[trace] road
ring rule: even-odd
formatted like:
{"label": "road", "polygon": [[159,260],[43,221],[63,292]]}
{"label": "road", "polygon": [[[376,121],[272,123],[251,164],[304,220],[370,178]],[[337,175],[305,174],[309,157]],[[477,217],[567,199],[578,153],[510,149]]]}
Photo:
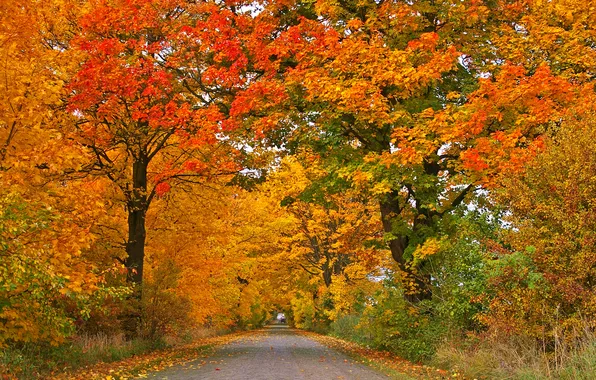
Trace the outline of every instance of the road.
{"label": "road", "polygon": [[368,380],[387,379],[388,376],[361,364],[341,353],[325,346],[306,336],[298,334],[295,330],[283,325],[271,325],[265,329],[218,348],[212,355],[178,366],[173,367],[153,374],[149,374],[148,378],[153,379],[181,380],[196,379],[206,380],[213,379],[240,380],[323,379],[357,379]]}

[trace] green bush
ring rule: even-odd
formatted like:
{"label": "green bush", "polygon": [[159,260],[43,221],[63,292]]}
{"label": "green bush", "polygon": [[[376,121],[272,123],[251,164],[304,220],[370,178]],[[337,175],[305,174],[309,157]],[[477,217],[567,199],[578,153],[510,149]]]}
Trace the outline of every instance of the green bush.
{"label": "green bush", "polygon": [[433,354],[445,331],[445,327],[440,321],[434,320],[429,312],[429,303],[424,302],[414,307],[403,298],[402,291],[389,280],[384,288],[375,298],[375,303],[366,309],[360,324],[364,330],[363,335],[371,336],[370,345],[374,347],[395,353],[407,359],[418,362],[428,360]]}
{"label": "green bush", "polygon": [[368,330],[360,326],[361,316],[357,315],[344,315],[346,316],[341,316],[330,324],[330,334],[336,337],[352,341],[361,344],[370,345],[371,340],[371,336]]}

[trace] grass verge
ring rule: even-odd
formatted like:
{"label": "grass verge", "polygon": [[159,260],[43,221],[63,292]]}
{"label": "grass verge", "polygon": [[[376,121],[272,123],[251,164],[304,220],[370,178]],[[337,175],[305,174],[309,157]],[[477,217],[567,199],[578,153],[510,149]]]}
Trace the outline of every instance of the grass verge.
{"label": "grass verge", "polygon": [[596,340],[592,333],[574,344],[566,347],[561,344],[556,352],[545,352],[536,340],[517,338],[487,340],[470,347],[462,344],[447,343],[439,348],[433,361],[434,365],[444,368],[455,368],[470,379],[512,379],[527,380],[550,379],[591,380],[596,378]]}
{"label": "grass verge", "polygon": [[0,380],[17,379],[105,379],[122,380],[144,376],[150,371],[156,371],[195,359],[208,356],[215,346],[227,343],[243,336],[246,332],[200,338],[186,344],[176,343],[167,344],[164,340],[151,341],[145,340],[135,340],[126,342],[117,337],[108,338],[103,336],[78,338],[69,343],[57,347],[28,344],[0,351]]}
{"label": "grass verge", "polygon": [[434,368],[429,366],[413,363],[397,356],[389,352],[376,350],[367,347],[359,344],[338,338],[307,331],[299,330],[301,334],[308,336],[329,347],[340,351],[351,357],[355,360],[367,365],[371,366],[392,377],[399,380],[414,379],[434,379],[457,378],[461,377],[460,373]]}

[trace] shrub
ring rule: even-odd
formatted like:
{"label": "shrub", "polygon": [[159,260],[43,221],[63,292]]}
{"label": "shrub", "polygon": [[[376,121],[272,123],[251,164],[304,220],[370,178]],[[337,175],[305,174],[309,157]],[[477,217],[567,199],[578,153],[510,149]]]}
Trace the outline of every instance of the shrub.
{"label": "shrub", "polygon": [[428,309],[429,303],[424,302],[415,306],[408,303],[404,298],[401,290],[391,281],[387,281],[385,288],[375,296],[374,301],[365,311],[360,324],[361,328],[365,329],[364,336],[371,336],[371,346],[395,353],[407,359],[419,362],[429,359],[434,353],[436,345],[445,331],[444,326],[437,321],[433,321]]}
{"label": "shrub", "polygon": [[77,321],[87,319],[92,308],[107,297],[120,297],[127,289],[107,287],[103,282],[103,276],[98,274],[97,266],[91,263],[85,255],[92,241],[87,230],[76,219],[76,213],[68,216],[59,213],[51,207],[40,202],[28,201],[19,195],[2,193],[0,197],[0,347],[18,343],[34,342],[58,344],[74,333]]}
{"label": "shrub", "polygon": [[357,315],[345,315],[339,317],[330,324],[330,334],[336,337],[363,344],[370,344],[370,337],[365,329],[363,329],[360,325],[361,316]]}
{"label": "shrub", "polygon": [[144,281],[143,286],[142,317],[141,336],[152,340],[163,337],[167,334],[182,334],[187,329],[192,326],[192,322],[189,312],[191,308],[190,300],[186,297],[176,293],[177,287],[181,272],[180,268],[176,266],[173,260],[167,260],[162,263],[152,272],[152,276]]}
{"label": "shrub", "polygon": [[575,339],[585,321],[591,321],[591,328],[596,327],[596,254],[596,154],[596,117],[589,115],[583,120],[565,120],[554,137],[547,141],[547,148],[535,160],[528,162],[524,171],[509,176],[503,180],[506,186],[500,191],[498,199],[510,209],[511,213],[507,220],[513,226],[503,235],[511,247],[510,252],[495,254],[495,259],[488,283],[491,297],[490,309],[483,320],[496,334],[515,334],[533,337],[542,340],[549,350],[554,351],[556,340],[563,336],[570,341]]}

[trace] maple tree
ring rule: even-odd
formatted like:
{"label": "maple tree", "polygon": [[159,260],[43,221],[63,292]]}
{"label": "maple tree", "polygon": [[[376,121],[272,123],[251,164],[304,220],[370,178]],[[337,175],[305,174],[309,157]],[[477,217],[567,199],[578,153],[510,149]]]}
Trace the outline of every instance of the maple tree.
{"label": "maple tree", "polygon": [[[379,237],[380,225],[371,206],[354,194],[331,195],[311,203],[307,199],[303,199],[305,189],[323,173],[314,160],[308,160],[303,164],[291,157],[282,162],[282,168],[274,173],[269,179],[263,191],[278,192],[277,198],[284,211],[291,216],[296,224],[297,233],[284,239],[283,243],[290,252],[283,252],[284,258],[300,263],[305,271],[318,274],[323,284],[327,287],[331,286],[334,277],[347,276],[346,268],[360,259],[371,271],[379,263],[376,244]],[[310,165],[308,170],[302,165]]]}
{"label": "maple tree", "polygon": [[285,304],[279,305],[293,315],[293,323],[300,327],[310,326],[317,314],[322,318],[334,320],[353,311],[363,294],[372,294],[375,283],[370,276],[379,275],[378,269],[387,262],[380,243],[381,225],[375,205],[360,197],[357,193],[331,194],[312,200],[304,191],[325,173],[315,155],[306,153],[295,157],[286,157],[275,171],[271,172],[267,180],[255,190],[260,197],[265,197],[271,204],[270,215],[274,215],[277,220],[268,228],[276,228],[271,238],[275,243],[273,249],[257,249],[260,261],[268,267],[269,277],[275,278],[275,283],[286,295]]}
{"label": "maple tree", "polygon": [[[268,237],[254,226],[248,226],[247,218],[254,224],[266,222],[270,214],[258,214],[259,205],[254,205],[252,196],[236,186],[226,186],[226,181],[222,178],[218,181],[212,181],[208,186],[192,185],[194,191],[177,187],[167,197],[158,200],[153,210],[148,214],[148,222],[152,232],[147,245],[148,284],[169,287],[169,291],[189,300],[189,306],[185,310],[195,325],[208,324],[219,327],[227,327],[233,324],[256,327],[268,310],[268,302],[263,300],[263,283],[267,279],[257,268],[256,258],[251,253],[252,248]],[[174,272],[179,272],[177,284],[158,282],[165,276],[169,276]]]}
{"label": "maple tree", "polygon": [[92,1],[90,10],[80,21],[81,31],[74,45],[85,54],[84,62],[69,84],[70,91],[69,110],[81,118],[67,135],[91,153],[93,160],[79,171],[107,177],[120,189],[128,214],[128,235],[124,262],[129,271],[128,278],[132,283],[142,283],[144,252],[146,237],[146,213],[155,196],[166,193],[176,182],[200,181],[204,177],[237,170],[228,146],[224,147],[223,134],[231,127],[222,122],[235,89],[243,84],[242,74],[246,64],[238,27],[246,16],[236,14],[214,2],[148,1]]}
{"label": "maple tree", "polygon": [[[261,88],[270,88],[255,104],[260,113],[268,113],[265,121],[258,121],[273,142],[277,135],[286,133],[289,147],[299,143],[309,146],[326,159],[328,191],[348,186],[378,198],[387,244],[406,276],[407,298],[414,301],[430,297],[427,275],[423,273],[424,259],[412,264],[416,249],[424,249],[425,241],[441,236],[442,222],[478,187],[492,182],[494,172],[519,169],[525,158],[540,148],[540,135],[551,121],[556,121],[574,96],[572,85],[568,80],[554,75],[545,59],[526,67],[524,59],[501,51],[500,29],[506,29],[512,35],[512,23],[524,21],[524,13],[515,13],[525,2],[495,2],[490,4],[478,1],[346,2],[318,1],[314,3],[275,3],[261,15],[259,66],[266,73],[247,94],[256,95]],[[279,13],[278,29],[265,28]],[[242,116],[250,122],[254,120],[254,110],[247,110]]]}
{"label": "maple tree", "polygon": [[[51,2],[42,7],[37,7],[33,4],[22,5],[17,2],[7,1],[2,3],[2,26],[0,30],[0,47],[3,58],[0,68],[2,75],[2,84],[0,113],[2,132],[2,141],[0,149],[0,155],[3,170],[6,171],[18,161],[14,156],[22,153],[14,140],[20,132],[27,133],[35,129],[39,130],[42,124],[47,124],[50,119],[58,117],[52,111],[59,103],[64,77],[65,60],[63,60],[61,52],[49,48],[52,41],[50,33],[64,33],[64,20],[59,3]],[[44,19],[50,12],[57,12],[54,18],[44,23]]]}

